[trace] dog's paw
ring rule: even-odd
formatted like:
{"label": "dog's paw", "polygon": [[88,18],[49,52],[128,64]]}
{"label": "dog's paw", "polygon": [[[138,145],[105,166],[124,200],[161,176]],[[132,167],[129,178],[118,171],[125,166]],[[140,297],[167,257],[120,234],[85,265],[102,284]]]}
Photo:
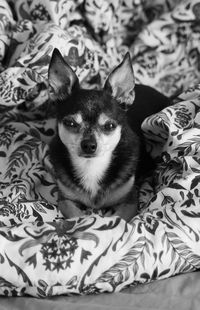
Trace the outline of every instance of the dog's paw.
{"label": "dog's paw", "polygon": [[80,217],[84,215],[84,214],[76,205],[74,202],[67,199],[63,200],[59,200],[58,204],[58,208],[64,216],[66,218],[71,219],[69,218]]}
{"label": "dog's paw", "polygon": [[137,213],[137,205],[131,204],[121,203],[123,204],[118,205],[116,208],[114,213],[113,214],[113,215],[121,217],[123,219],[128,222],[132,220],[135,215],[136,217]]}

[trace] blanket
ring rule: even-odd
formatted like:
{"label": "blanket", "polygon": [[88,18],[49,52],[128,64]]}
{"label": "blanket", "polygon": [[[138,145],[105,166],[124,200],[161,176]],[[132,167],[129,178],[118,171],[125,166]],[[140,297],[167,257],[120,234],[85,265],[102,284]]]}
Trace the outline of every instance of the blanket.
{"label": "blanket", "polygon": [[[6,296],[20,296],[29,295],[41,297],[65,294],[89,294],[120,291],[125,287],[169,277],[182,273],[194,271],[200,269],[200,235],[199,231],[200,203],[199,181],[200,123],[199,49],[198,42],[200,37],[199,24],[200,0],[188,1],[120,1],[47,0],[42,2],[37,0],[2,0],[0,7],[0,160],[0,294]],[[151,177],[145,179],[140,189],[140,212],[128,223],[118,217],[103,217],[98,213],[68,220],[64,219],[57,209],[57,188],[49,155],[49,144],[55,134],[55,123],[54,108],[48,103],[47,84],[47,71],[52,52],[55,47],[59,48],[63,55],[76,72],[83,87],[97,88],[102,86],[108,73],[114,66],[118,64],[128,49],[131,53],[136,81],[154,87],[167,95],[175,98],[173,105],[146,119],[142,125],[146,141],[146,147],[157,165]]]}

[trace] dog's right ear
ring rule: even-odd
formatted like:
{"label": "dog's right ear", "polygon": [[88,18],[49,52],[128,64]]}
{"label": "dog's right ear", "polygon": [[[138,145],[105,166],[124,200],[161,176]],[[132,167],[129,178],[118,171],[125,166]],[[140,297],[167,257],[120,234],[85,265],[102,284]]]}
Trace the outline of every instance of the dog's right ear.
{"label": "dog's right ear", "polygon": [[135,89],[134,91],[135,84],[135,80],[131,61],[130,54],[128,53],[127,52],[123,60],[110,74],[107,79],[103,88],[107,91],[118,101],[120,105],[124,110],[128,110],[129,107],[133,104],[135,97]]}
{"label": "dog's right ear", "polygon": [[72,93],[73,89],[79,86],[79,83],[78,78],[75,73],[70,66],[66,62],[57,48],[55,48],[53,52],[49,67],[48,74],[48,89],[50,98],[53,99],[61,95],[68,96]]}

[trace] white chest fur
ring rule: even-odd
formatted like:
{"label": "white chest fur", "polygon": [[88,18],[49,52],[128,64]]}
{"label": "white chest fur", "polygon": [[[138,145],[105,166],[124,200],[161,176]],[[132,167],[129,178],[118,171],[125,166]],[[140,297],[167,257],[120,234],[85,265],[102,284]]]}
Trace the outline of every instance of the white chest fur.
{"label": "white chest fur", "polygon": [[106,153],[108,154],[104,154],[104,156],[100,156],[92,158],[75,157],[73,158],[74,168],[76,174],[80,179],[81,183],[85,190],[86,190],[90,193],[91,197],[94,197],[97,193],[100,187],[99,183],[102,179],[104,177],[105,173],[109,166],[111,159],[111,153]]}
{"label": "white chest fur", "polygon": [[[95,202],[91,194],[89,195],[84,191],[81,190],[77,188],[70,188],[69,184],[66,185],[62,180],[57,180],[59,188],[63,196],[64,197],[72,201],[78,201],[85,205],[85,206],[97,209],[104,207],[108,207],[117,205],[132,189],[133,191],[134,180],[134,176],[131,177],[131,178],[127,180],[127,182],[113,188],[109,187],[103,192],[101,192],[100,198],[99,200]],[[93,193],[94,195],[94,190]]]}

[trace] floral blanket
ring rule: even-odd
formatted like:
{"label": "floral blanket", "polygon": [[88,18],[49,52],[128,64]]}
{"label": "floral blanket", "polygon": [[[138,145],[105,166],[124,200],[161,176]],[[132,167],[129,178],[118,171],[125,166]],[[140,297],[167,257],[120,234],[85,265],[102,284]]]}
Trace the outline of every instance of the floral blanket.
{"label": "floral blanket", "polygon": [[[199,46],[200,32],[199,23],[200,1],[170,1],[164,0],[144,1],[46,0],[42,2],[38,0],[1,0],[0,5],[0,161],[0,294],[7,296],[22,296],[27,294],[38,297],[66,294],[84,294],[119,291],[128,285],[134,285],[173,276],[180,273],[198,270],[200,266],[200,234],[199,229],[200,207],[200,89]],[[48,102],[47,89],[47,69],[52,52],[55,47],[59,48],[79,77],[83,86],[89,88],[101,86],[110,70],[119,63],[128,48],[131,52],[136,81],[153,86],[167,95],[174,97],[174,105],[169,107],[145,120],[142,126],[146,138],[147,148],[156,163],[156,169],[151,177],[143,182],[140,191],[140,212],[129,224],[117,217],[101,217],[100,213],[65,221],[57,210],[57,189],[49,156],[49,143],[54,135],[55,123],[53,108]]]}

